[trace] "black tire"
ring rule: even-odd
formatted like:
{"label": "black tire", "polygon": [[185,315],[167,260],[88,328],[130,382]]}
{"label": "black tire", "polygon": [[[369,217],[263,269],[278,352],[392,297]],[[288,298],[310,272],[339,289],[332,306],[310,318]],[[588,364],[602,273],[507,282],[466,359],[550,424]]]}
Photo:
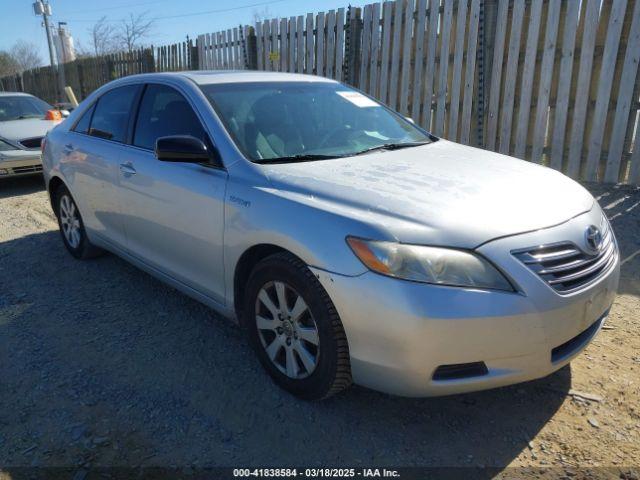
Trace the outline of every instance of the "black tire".
{"label": "black tire", "polygon": [[[308,400],[319,400],[334,395],[352,384],[348,345],[345,333],[336,309],[325,290],[306,265],[298,258],[288,253],[278,253],[264,259],[254,268],[246,285],[243,303],[242,323],[246,328],[251,345],[255,349],[260,361],[277,385],[298,397]],[[256,322],[256,306],[261,289],[274,282],[283,282],[303,299],[308,307],[309,317],[317,329],[319,344],[316,354],[316,366],[306,378],[292,378],[281,371],[273,362],[268,355]]]}
{"label": "black tire", "polygon": [[[54,193],[54,208],[63,242],[67,250],[77,259],[89,259],[103,254],[105,251],[91,244],[87,236],[82,218],[74,199],[66,186],[60,185]],[[66,204],[68,205],[72,204],[79,223],[78,234],[79,232],[79,241],[76,245],[72,245],[64,232],[63,221],[61,217],[62,203],[66,201],[71,203]]]}

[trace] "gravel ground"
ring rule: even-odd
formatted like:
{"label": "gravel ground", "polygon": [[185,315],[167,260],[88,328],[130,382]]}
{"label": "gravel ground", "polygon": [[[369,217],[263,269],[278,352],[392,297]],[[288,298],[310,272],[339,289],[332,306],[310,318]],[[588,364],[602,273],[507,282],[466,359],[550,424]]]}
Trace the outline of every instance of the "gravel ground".
{"label": "gravel ground", "polygon": [[640,188],[590,186],[611,218],[622,252],[622,282],[607,327],[571,365],[545,379],[491,391],[433,399],[400,399],[357,387],[322,403],[304,403],[274,387],[247,345],[240,330],[201,305],[110,254],[88,262],[75,261],[64,249],[40,177],[0,181],[0,466],[6,473],[19,466],[257,466],[290,465],[372,466],[558,466],[569,471],[576,466],[607,466],[623,472],[640,465],[640,228]]}

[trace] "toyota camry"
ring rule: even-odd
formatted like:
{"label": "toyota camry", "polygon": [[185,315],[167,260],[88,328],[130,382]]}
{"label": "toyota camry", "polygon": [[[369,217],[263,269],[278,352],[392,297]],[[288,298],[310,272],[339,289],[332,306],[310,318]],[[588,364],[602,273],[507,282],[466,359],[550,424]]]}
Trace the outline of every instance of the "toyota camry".
{"label": "toyota camry", "polygon": [[263,366],[279,386],[305,399],[322,399],[354,383],[389,393],[408,396],[432,396],[486,389],[543,377],[564,366],[584,349],[602,326],[614,298],[619,278],[619,257],[615,236],[600,206],[582,186],[557,171],[533,163],[440,139],[368,96],[337,81],[312,76],[259,72],[185,72],[136,75],[113,81],[94,92],[46,137],[43,162],[46,182],[65,246],[74,257],[83,260],[109,250],[242,325]]}

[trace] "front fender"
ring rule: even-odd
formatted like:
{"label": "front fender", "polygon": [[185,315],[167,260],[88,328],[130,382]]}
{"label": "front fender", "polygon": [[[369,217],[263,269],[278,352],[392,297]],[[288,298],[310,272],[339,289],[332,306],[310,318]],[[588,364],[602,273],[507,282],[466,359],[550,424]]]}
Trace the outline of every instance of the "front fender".
{"label": "front fender", "polygon": [[[389,233],[374,224],[351,218],[344,212],[331,211],[325,204],[313,201],[309,196],[301,196],[264,187],[248,187],[230,182],[228,187],[225,208],[225,276],[227,285],[233,285],[236,266],[240,258],[249,248],[263,244],[274,245],[289,251],[298,257],[309,266],[347,276],[359,276],[368,270],[355,256],[346,243],[346,236],[353,235],[369,238],[391,239]],[[233,288],[227,288],[229,304],[233,305]]]}

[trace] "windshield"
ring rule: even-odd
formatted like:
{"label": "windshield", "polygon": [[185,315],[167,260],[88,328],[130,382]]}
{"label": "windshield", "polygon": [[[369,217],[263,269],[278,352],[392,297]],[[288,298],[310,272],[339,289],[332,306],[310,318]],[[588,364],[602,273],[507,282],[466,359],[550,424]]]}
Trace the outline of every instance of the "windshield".
{"label": "windshield", "polygon": [[0,96],[0,121],[8,121],[29,118],[43,118],[47,110],[52,109],[52,107],[44,101],[32,96]]}
{"label": "windshield", "polygon": [[330,158],[354,155],[374,149],[392,147],[402,144],[407,147],[430,142],[430,136],[387,108],[366,96],[341,84],[330,82],[262,82],[256,83],[214,84],[201,86],[204,92],[242,152],[252,161],[263,163],[276,162],[285,158],[291,161]]}

